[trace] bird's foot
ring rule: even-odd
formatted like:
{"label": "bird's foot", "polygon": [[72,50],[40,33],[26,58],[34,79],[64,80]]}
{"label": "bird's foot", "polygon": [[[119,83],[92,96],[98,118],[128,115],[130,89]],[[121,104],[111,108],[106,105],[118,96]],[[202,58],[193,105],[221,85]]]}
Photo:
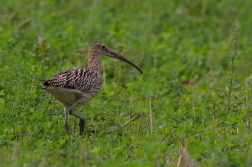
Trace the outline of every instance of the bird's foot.
{"label": "bird's foot", "polygon": [[69,133],[70,128],[68,124],[69,123],[65,123],[64,125],[65,131],[68,136],[70,135],[70,131]]}
{"label": "bird's foot", "polygon": [[81,120],[81,118],[79,122],[80,130],[80,135],[82,135],[84,131],[85,120]]}

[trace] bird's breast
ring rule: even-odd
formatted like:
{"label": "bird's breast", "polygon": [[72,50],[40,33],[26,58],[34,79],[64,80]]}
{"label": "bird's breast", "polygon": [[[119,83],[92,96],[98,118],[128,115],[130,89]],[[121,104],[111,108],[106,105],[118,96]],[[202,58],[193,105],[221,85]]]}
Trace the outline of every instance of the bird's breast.
{"label": "bird's breast", "polygon": [[98,92],[83,92],[77,89],[58,88],[57,88],[53,89],[47,89],[46,91],[48,92],[61,102],[64,106],[68,106],[68,107],[72,105],[77,102],[78,102],[78,105],[83,105],[90,101],[97,93]]}

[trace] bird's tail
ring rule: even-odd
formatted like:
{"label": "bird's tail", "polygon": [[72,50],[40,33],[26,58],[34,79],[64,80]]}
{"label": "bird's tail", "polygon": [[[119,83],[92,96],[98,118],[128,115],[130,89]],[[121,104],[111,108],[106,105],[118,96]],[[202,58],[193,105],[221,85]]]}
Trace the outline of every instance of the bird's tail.
{"label": "bird's tail", "polygon": [[49,83],[48,80],[40,79],[39,81],[43,82],[43,84],[41,88],[41,90],[45,90],[47,87],[48,85],[49,87]]}

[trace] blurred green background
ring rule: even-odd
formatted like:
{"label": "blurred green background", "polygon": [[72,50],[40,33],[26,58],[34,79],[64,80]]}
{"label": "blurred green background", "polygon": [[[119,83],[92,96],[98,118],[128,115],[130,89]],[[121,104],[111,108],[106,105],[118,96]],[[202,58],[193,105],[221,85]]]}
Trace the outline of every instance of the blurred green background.
{"label": "blurred green background", "polygon": [[[22,1],[6,0],[1,2],[0,9],[0,146],[0,166],[174,166],[178,165],[205,166],[252,166],[251,127],[251,90],[250,86],[252,70],[251,44],[252,10],[252,1],[238,0],[212,0],[170,1],[164,0],[154,1],[130,0],[126,1],[118,0],[103,1],[99,0],[69,1],[64,0],[54,1],[49,0],[37,1],[24,0]],[[63,125],[63,107],[47,93],[40,91],[40,79],[49,79],[59,71],[86,66],[88,47],[94,41],[103,42],[112,50],[128,58],[143,70],[143,75],[127,64],[107,57],[103,57],[103,87],[97,96],[82,108],[76,108],[76,112],[84,115],[87,120],[84,136],[78,136],[78,120],[70,116],[70,121],[72,133],[70,145],[68,144]],[[140,113],[141,116],[125,126],[123,124]],[[153,117],[148,116],[152,110]]]}

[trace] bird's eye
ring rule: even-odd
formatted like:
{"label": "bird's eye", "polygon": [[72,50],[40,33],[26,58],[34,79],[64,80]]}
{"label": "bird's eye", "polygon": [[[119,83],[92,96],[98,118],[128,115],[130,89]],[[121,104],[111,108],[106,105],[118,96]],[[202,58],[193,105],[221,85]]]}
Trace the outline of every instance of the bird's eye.
{"label": "bird's eye", "polygon": [[102,45],[101,49],[102,47],[102,50],[106,50],[106,46]]}

